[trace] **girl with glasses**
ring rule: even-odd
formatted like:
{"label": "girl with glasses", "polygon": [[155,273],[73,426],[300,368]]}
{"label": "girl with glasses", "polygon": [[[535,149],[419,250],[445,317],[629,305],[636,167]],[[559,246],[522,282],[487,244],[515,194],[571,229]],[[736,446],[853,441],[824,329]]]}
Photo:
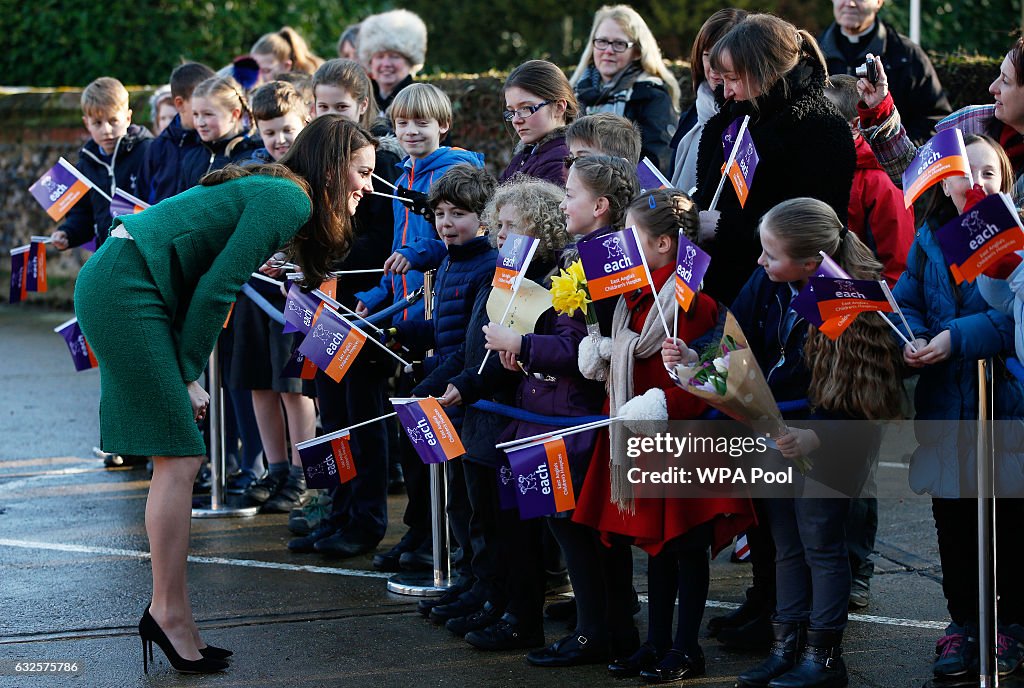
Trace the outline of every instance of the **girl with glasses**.
{"label": "girl with glasses", "polygon": [[565,139],[565,127],[578,117],[578,104],[568,81],[557,65],[541,60],[531,60],[516,67],[509,75],[503,87],[506,106],[503,115],[505,121],[510,123],[520,140],[512,159],[500,177],[502,183],[519,174],[551,182],[564,188],[567,174],[564,159],[570,154]]}
{"label": "girl with glasses", "polygon": [[660,49],[644,20],[634,9],[626,5],[603,6],[596,14],[588,42],[578,65],[570,80],[584,113],[609,112],[623,116],[639,125],[642,133],[642,157],[647,157],[660,168],[667,169],[671,155],[669,148],[677,118],[680,90],[676,79],[665,66]]}

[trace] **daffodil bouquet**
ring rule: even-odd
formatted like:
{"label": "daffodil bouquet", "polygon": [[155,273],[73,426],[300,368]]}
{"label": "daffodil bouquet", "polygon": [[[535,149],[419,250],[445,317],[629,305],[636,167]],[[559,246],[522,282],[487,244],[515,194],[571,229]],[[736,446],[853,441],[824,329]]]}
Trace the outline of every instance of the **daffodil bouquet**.
{"label": "daffodil bouquet", "polygon": [[578,309],[583,311],[589,331],[591,327],[597,325],[597,317],[596,310],[590,306],[592,302],[581,260],[577,259],[566,269],[561,269],[559,275],[552,276],[551,281],[552,306],[558,314],[573,316]]}

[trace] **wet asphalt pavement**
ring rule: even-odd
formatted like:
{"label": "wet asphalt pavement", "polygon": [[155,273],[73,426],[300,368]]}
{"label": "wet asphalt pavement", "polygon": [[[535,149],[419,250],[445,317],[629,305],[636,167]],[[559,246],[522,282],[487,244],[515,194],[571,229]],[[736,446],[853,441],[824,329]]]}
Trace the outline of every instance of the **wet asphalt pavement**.
{"label": "wet asphalt pavement", "polygon": [[[148,601],[149,573],[143,515],[148,485],[145,470],[105,470],[91,452],[98,439],[99,371],[75,373],[62,338],[51,330],[71,315],[0,305],[0,686],[259,686],[629,686],[636,682],[608,679],[603,665],[559,670],[528,667],[521,652],[483,653],[419,617],[414,610],[415,600],[388,593],[384,575],[372,570],[369,554],[340,562],[287,552],[286,515],[194,520],[189,576],[197,618],[206,640],[236,651],[230,669],[222,674],[196,677],[176,674],[157,650],[157,665],[144,677],[136,624]],[[934,642],[947,624],[929,501],[919,498],[882,500],[871,606],[850,620],[844,651],[853,686],[920,686],[929,678]],[[685,685],[731,687],[738,673],[759,661],[759,655],[728,653],[713,639],[704,638],[708,674]],[[729,563],[727,550],[713,564],[709,607],[735,606],[748,582],[749,566]],[[77,663],[78,674],[26,675],[15,670],[14,661]],[[382,550],[400,539],[403,497],[390,498],[391,525]],[[882,457],[889,460],[880,470],[900,480],[904,457]],[[642,594],[646,589],[645,562],[637,555],[635,585]],[[547,622],[548,642],[566,634],[561,623]],[[644,633],[646,607],[637,618]]]}

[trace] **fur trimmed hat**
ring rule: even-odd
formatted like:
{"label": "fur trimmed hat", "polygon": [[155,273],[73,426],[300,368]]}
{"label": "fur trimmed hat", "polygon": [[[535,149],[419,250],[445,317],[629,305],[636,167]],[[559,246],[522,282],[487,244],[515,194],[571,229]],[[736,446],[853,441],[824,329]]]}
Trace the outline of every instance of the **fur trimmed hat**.
{"label": "fur trimmed hat", "polygon": [[368,65],[372,56],[377,53],[390,51],[398,53],[406,57],[412,65],[411,72],[414,76],[424,66],[427,43],[427,29],[422,19],[414,13],[403,9],[399,9],[370,16],[361,22],[358,40],[358,56],[361,63]]}

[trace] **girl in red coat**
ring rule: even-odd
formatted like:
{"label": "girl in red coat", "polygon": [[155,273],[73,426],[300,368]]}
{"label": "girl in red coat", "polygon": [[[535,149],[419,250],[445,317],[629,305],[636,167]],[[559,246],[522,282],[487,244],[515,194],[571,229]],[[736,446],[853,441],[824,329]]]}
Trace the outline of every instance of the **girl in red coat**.
{"label": "girl in red coat", "polygon": [[[624,295],[617,303],[612,328],[609,374],[610,414],[625,417],[624,428],[612,427],[607,442],[599,441],[573,519],[599,531],[606,542],[620,541],[624,536],[649,554],[649,625],[647,642],[630,656],[613,660],[608,669],[614,676],[643,676],[648,682],[669,682],[704,674],[705,664],[697,638],[709,587],[709,549],[719,550],[752,523],[752,508],[748,499],[634,499],[627,475],[633,461],[624,450],[626,432],[649,435],[666,430],[665,420],[697,417],[708,409],[700,400],[675,386],[668,376],[659,352],[667,334],[654,306],[653,291],[647,288]],[[670,322],[675,308],[674,277],[680,228],[695,233],[700,221],[692,199],[672,188],[645,193],[631,202],[625,224],[636,226],[661,306]],[[679,314],[679,339],[695,340],[714,326],[719,315],[716,301],[701,293],[688,312]],[[601,346],[581,345],[581,367],[599,374]],[[671,629],[676,596],[679,600],[679,624],[673,639]]]}

